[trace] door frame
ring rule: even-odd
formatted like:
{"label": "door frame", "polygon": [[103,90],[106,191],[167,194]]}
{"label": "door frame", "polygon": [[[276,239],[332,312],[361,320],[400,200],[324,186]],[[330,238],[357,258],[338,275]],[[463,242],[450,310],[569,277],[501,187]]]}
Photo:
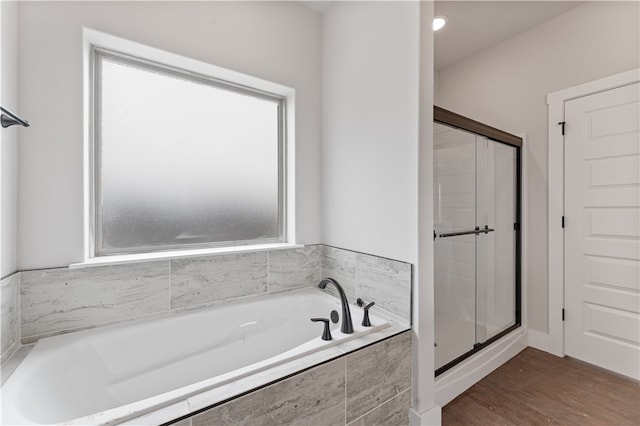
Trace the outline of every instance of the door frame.
{"label": "door frame", "polygon": [[470,357],[523,326],[522,304],[523,258],[523,236],[526,226],[523,222],[523,205],[524,199],[523,172],[523,144],[524,136],[517,136],[445,109],[434,105],[433,110],[433,122],[442,124],[486,137],[494,142],[512,146],[516,151],[516,185],[517,189],[516,202],[516,221],[517,227],[516,231],[515,258],[515,324],[483,342],[475,344],[474,348],[435,370],[435,376],[438,377]]}
{"label": "door frame", "polygon": [[565,162],[563,126],[571,126],[570,122],[565,124],[565,103],[571,100],[640,82],[640,67],[631,70],[547,94],[548,114],[548,320],[549,334],[545,349],[552,354],[563,357],[565,353],[565,337],[563,317],[564,299],[564,231],[562,226],[564,213],[564,168]]}

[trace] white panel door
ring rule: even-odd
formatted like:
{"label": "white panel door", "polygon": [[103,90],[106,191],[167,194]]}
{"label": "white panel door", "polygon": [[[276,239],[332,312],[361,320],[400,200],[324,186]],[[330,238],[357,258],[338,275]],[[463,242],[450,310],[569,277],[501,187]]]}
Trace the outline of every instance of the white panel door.
{"label": "white panel door", "polygon": [[636,379],[640,379],[640,105],[640,83],[630,85],[565,102],[566,135],[565,145],[565,354]]}

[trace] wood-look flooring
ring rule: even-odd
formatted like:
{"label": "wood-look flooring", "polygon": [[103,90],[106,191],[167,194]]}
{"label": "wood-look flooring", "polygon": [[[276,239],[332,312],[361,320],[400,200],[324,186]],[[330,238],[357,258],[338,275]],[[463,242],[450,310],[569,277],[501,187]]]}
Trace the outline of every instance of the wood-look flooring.
{"label": "wood-look flooring", "polygon": [[502,366],[443,407],[442,424],[447,426],[460,425],[544,425],[548,424],[567,425],[640,425],[640,384],[604,370],[570,358],[560,358],[532,348],[527,348]]}

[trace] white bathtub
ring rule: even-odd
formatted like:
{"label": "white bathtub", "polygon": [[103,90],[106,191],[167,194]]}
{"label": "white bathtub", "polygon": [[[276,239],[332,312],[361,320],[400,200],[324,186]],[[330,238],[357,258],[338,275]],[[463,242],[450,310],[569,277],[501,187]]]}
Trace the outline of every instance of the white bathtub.
{"label": "white bathtub", "polygon": [[64,423],[81,424],[94,423],[98,412],[102,420],[133,418],[180,400],[321,349],[387,327],[387,322],[371,314],[372,327],[361,327],[363,311],[354,304],[350,305],[355,333],[348,335],[340,333],[340,322],[331,325],[333,341],[321,341],[323,323],[311,323],[310,317],[328,317],[332,310],[342,311],[339,300],[314,287],[290,292],[228,303],[211,308],[164,318],[110,326],[40,340],[2,388],[2,424],[45,424]]}

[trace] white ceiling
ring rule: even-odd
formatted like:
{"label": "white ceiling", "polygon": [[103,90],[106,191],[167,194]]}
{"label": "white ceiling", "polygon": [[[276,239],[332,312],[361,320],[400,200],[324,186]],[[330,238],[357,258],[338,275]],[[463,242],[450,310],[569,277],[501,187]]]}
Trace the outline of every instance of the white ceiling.
{"label": "white ceiling", "polygon": [[[461,1],[457,0],[441,0],[434,3],[434,14],[447,16],[447,25],[435,33],[435,70],[442,70],[464,59],[510,38],[586,2],[583,1],[540,0],[536,1],[516,0],[511,1],[507,0],[484,1],[480,0]],[[300,4],[317,13],[322,14],[336,1],[321,1],[299,0]]]}
{"label": "white ceiling", "polygon": [[435,33],[435,70],[442,70],[470,56],[495,45],[541,23],[584,3],[584,1],[448,1],[435,1],[434,15],[444,15],[447,19],[447,25]]}

